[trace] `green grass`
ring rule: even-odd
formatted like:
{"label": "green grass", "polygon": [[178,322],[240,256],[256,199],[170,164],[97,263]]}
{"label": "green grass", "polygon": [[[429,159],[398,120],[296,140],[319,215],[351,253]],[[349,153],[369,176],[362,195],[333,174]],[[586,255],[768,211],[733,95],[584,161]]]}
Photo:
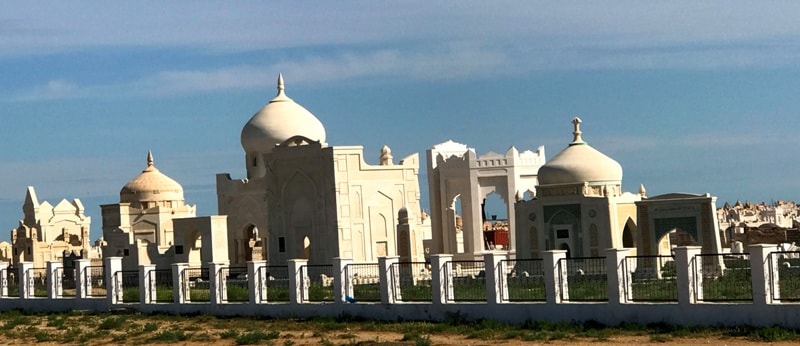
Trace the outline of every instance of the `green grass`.
{"label": "green grass", "polygon": [[245,281],[244,285],[234,284],[229,284],[225,287],[227,287],[227,301],[232,302],[245,302],[249,301],[249,291]]}

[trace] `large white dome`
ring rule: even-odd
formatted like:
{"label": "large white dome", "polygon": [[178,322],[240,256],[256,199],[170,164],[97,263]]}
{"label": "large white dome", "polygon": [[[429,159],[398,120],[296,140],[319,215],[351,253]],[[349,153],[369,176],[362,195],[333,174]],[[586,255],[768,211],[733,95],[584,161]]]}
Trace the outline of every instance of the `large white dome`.
{"label": "large white dome", "polygon": [[278,81],[278,95],[252,116],[241,131],[241,143],[246,153],[267,153],[272,151],[275,146],[294,136],[300,135],[325,144],[326,134],[323,124],[310,112],[285,95],[283,77],[279,74]]}
{"label": "large white dome", "polygon": [[569,146],[550,160],[538,170],[539,185],[578,184],[588,183],[589,185],[610,183],[621,184],[623,173],[621,165],[611,158],[590,146],[581,139],[581,133],[579,129],[580,119],[576,117],[573,121],[575,128],[575,138]]}

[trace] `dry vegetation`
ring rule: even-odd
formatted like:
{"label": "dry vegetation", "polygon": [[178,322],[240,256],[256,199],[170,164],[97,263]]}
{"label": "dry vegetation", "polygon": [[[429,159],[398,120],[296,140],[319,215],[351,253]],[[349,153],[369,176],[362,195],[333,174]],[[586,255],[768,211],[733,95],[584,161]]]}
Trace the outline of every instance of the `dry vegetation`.
{"label": "dry vegetation", "polygon": [[796,342],[800,339],[795,331],[776,327],[766,328],[737,327],[731,328],[693,328],[662,325],[647,325],[627,324],[610,328],[596,323],[573,324],[540,322],[530,322],[519,326],[503,324],[490,320],[467,322],[461,316],[453,315],[444,323],[412,322],[385,322],[363,321],[348,317],[303,320],[240,318],[220,318],[205,315],[191,316],[147,315],[126,312],[101,314],[77,312],[57,314],[28,314],[17,311],[0,313],[0,344],[29,344],[38,343],[44,345],[66,344],[87,345],[126,344],[132,345],[161,344],[199,345],[204,344],[238,345],[255,344],[282,345],[479,345],[502,344],[510,345],[529,344],[589,344],[593,345],[657,343],[680,344],[740,344],[768,342]]}

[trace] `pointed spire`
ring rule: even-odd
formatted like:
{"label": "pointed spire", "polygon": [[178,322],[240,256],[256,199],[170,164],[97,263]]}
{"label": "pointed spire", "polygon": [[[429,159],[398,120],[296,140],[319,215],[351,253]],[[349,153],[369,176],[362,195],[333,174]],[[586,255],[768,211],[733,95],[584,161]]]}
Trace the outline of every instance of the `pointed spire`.
{"label": "pointed spire", "polygon": [[582,132],[580,130],[580,125],[582,122],[580,118],[576,116],[572,121],[572,123],[574,126],[574,133],[573,131],[574,138],[572,143],[570,144],[582,144],[586,143],[582,140],[581,136]]}
{"label": "pointed spire", "polygon": [[148,167],[152,167],[154,165],[154,161],[153,156],[151,151],[149,149],[147,157],[147,165]]}
{"label": "pointed spire", "polygon": [[283,78],[282,73],[279,73],[278,79],[277,82],[277,89],[279,94],[283,92],[285,88],[284,86],[284,82]]}
{"label": "pointed spire", "polygon": [[641,183],[639,189],[639,195],[643,197],[647,197],[646,192],[645,186]]}

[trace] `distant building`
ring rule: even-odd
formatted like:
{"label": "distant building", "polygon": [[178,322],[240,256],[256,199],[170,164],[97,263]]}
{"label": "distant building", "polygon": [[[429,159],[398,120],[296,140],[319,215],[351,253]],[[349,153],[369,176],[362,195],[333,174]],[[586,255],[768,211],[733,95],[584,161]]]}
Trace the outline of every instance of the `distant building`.
{"label": "distant building", "polygon": [[644,191],[638,194],[621,192],[623,171],[620,164],[583,141],[580,129],[581,120],[574,118],[574,139],[566,148],[538,169],[538,183],[535,199],[516,203],[516,224],[517,258],[539,258],[542,252],[554,249],[567,250],[569,257],[603,256],[606,248],[636,248],[637,230],[636,202],[642,199]]}
{"label": "distant building", "polygon": [[99,251],[92,251],[89,234],[90,230],[91,218],[85,215],[85,208],[79,199],[74,199],[70,202],[63,198],[55,207],[47,201],[39,202],[33,186],[28,186],[26,196],[22,207],[24,216],[19,222],[19,227],[11,231],[11,254],[7,253],[9,249],[0,245],[0,257],[10,258],[13,265],[22,262],[33,262],[34,268],[45,268],[48,261],[63,261],[64,257],[94,259],[100,258]]}
{"label": "distant building", "polygon": [[127,270],[135,269],[140,265],[156,264],[165,268],[174,261],[174,247],[175,239],[173,219],[195,217],[196,206],[187,204],[184,199],[183,188],[179,183],[161,172],[155,167],[152,153],[148,152],[146,169],[120,189],[120,201],[116,204],[101,205],[103,227],[104,256],[123,256],[123,267]]}

